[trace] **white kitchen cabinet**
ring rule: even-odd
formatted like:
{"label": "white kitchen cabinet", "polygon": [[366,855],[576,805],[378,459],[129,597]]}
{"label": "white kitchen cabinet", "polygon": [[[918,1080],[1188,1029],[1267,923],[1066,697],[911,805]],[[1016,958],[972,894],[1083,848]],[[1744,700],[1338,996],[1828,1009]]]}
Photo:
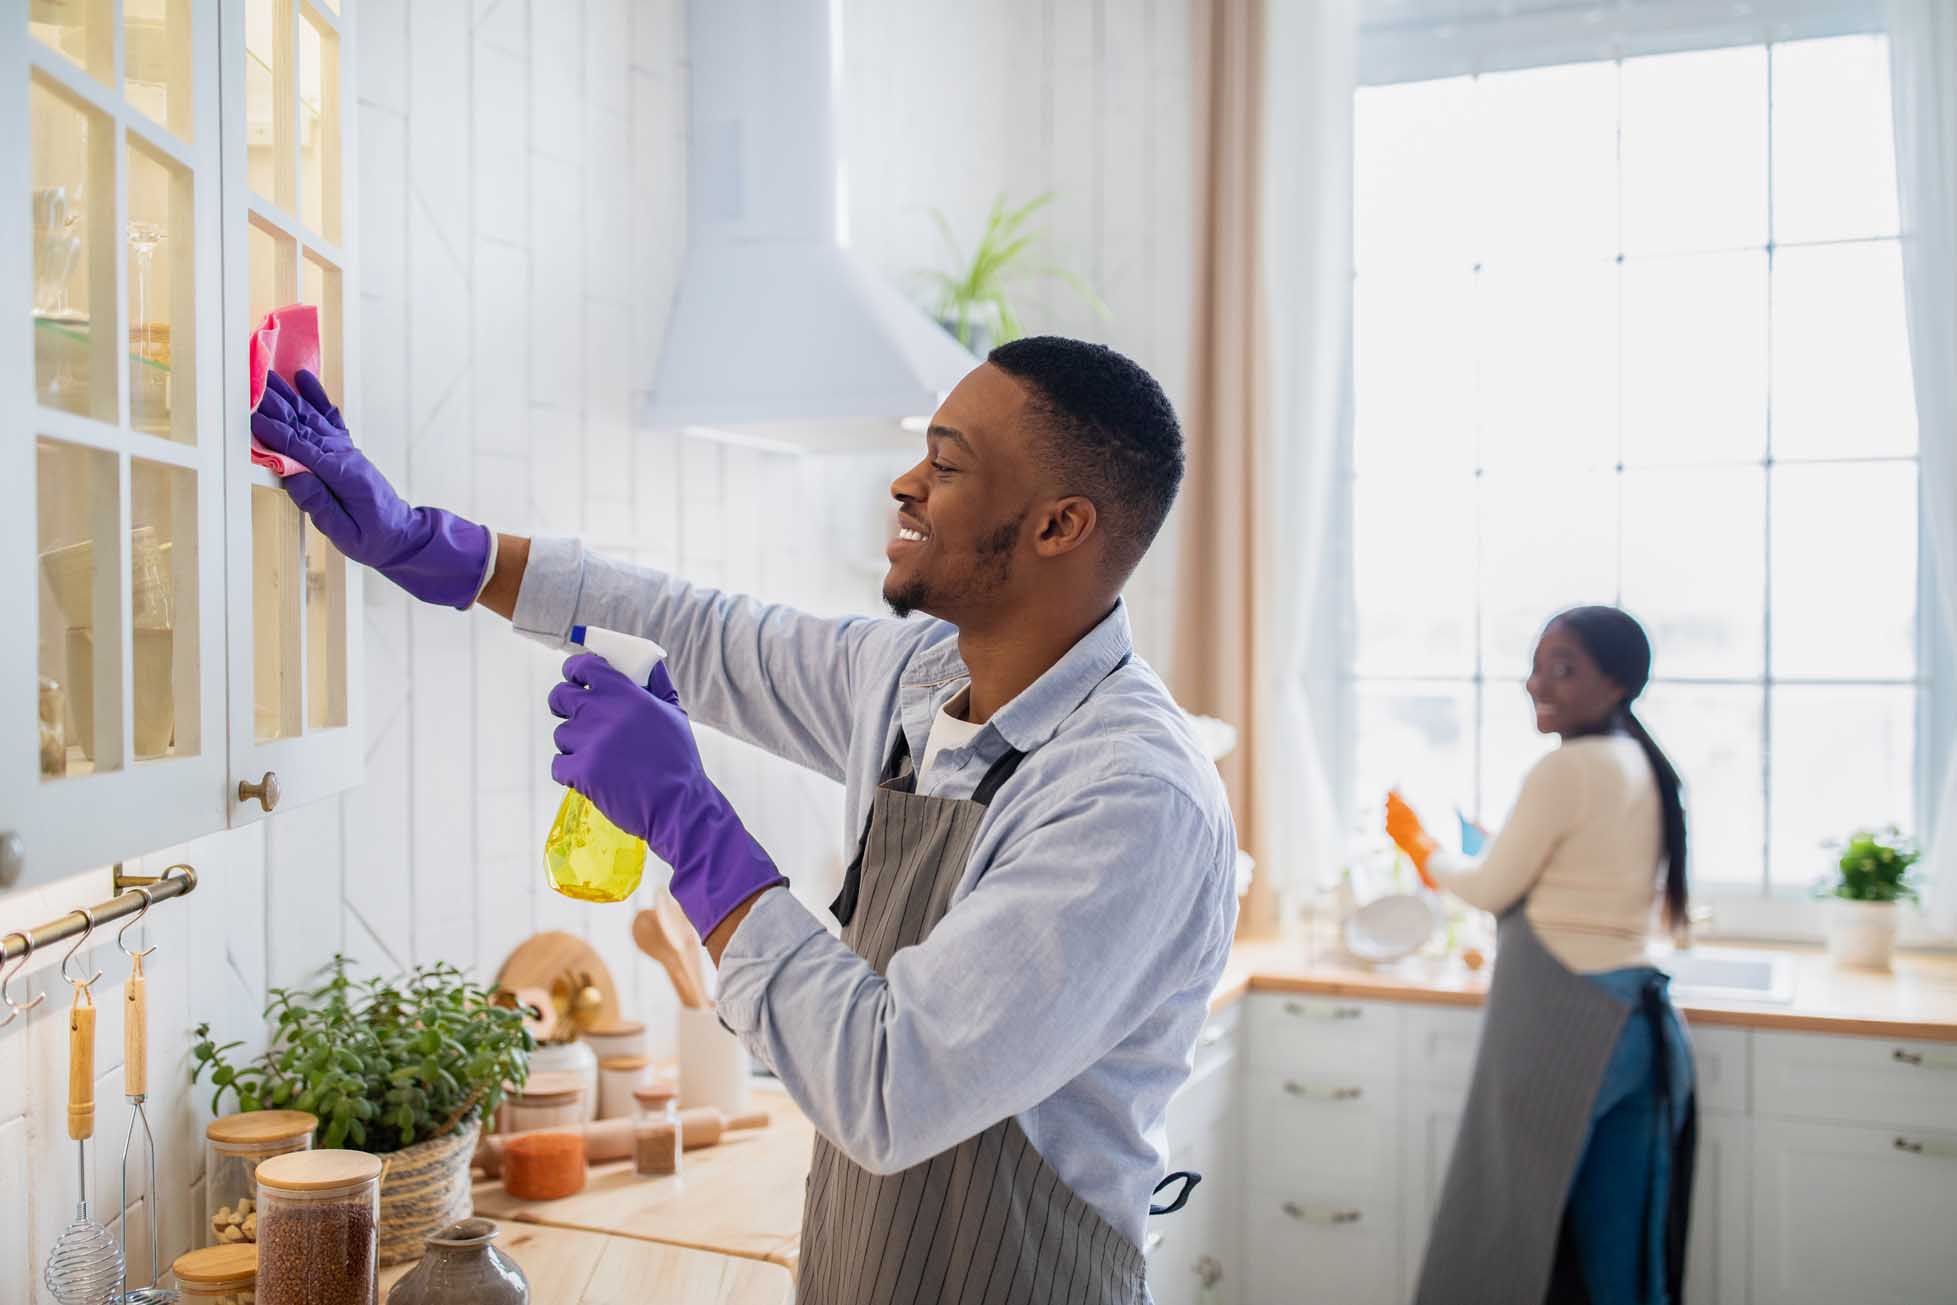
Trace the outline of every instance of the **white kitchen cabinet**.
{"label": "white kitchen cabinet", "polygon": [[[226,339],[243,342],[270,309],[298,301],[319,307],[323,382],[357,425],[359,395],[353,312],[359,296],[347,233],[353,218],[352,29],[360,4],[316,7],[305,0],[224,0],[225,203],[224,208]],[[226,792],[234,825],[353,786],[361,779],[364,746],[360,603],[363,574],[310,526],[269,471],[249,464],[248,378],[241,349],[236,370],[226,375],[226,504],[227,596],[230,777]]]}
{"label": "white kitchen cabinet", "polygon": [[1315,1200],[1252,1185],[1248,1191],[1244,1232],[1250,1251],[1247,1302],[1284,1302],[1299,1305],[1386,1305],[1400,1300],[1398,1265],[1398,1221],[1390,1192],[1340,1200]]}
{"label": "white kitchen cabinet", "polygon": [[1849,1300],[1861,1305],[1912,1305],[1951,1300],[1957,1289],[1957,1239],[1952,1236],[1953,1193],[1957,1193],[1957,1134],[1880,1127],[1755,1118],[1752,1133],[1752,1300],[1773,1305],[1832,1305]]}
{"label": "white kitchen cabinet", "polygon": [[1467,1089],[1465,1082],[1458,1085],[1411,1085],[1403,1101],[1402,1145],[1399,1171],[1402,1295],[1410,1299],[1418,1281],[1419,1271],[1465,1105]]}
{"label": "white kitchen cabinet", "polygon": [[[0,23],[0,79],[16,89],[0,117],[0,161],[30,196],[14,200],[13,238],[0,240],[0,293],[18,307],[0,330],[0,478],[16,486],[16,511],[0,514],[0,596],[15,615],[17,636],[0,642],[0,776],[0,889],[31,884],[215,831],[259,813],[239,806],[236,786],[276,768],[288,803],[348,786],[360,774],[358,576],[290,516],[255,532],[252,511],[277,485],[247,465],[246,293],[255,266],[247,232],[287,232],[292,259],[271,272],[276,290],[326,308],[329,377],[345,385],[352,264],[344,224],[350,147],[339,121],[350,65],[345,15],[298,0],[69,0],[21,7]],[[300,205],[297,216],[249,197],[264,122]],[[267,87],[245,73],[246,32],[269,24],[286,70]],[[266,683],[297,726],[269,744],[252,725]],[[270,584],[278,600],[253,602]]]}
{"label": "white kitchen cabinet", "polygon": [[1242,1005],[1238,1002],[1211,1016],[1198,1038],[1192,1077],[1169,1105],[1171,1170],[1193,1170],[1204,1177],[1183,1211],[1150,1219],[1146,1243],[1150,1291],[1158,1305],[1234,1305],[1242,1299],[1243,1267],[1240,1211],[1242,1199],[1240,1058]]}
{"label": "white kitchen cabinet", "polygon": [[1749,1206],[1751,1124],[1743,1115],[1701,1111],[1698,1117],[1698,1139],[1686,1265],[1686,1300],[1693,1305],[1747,1305],[1749,1298],[1750,1249]]}

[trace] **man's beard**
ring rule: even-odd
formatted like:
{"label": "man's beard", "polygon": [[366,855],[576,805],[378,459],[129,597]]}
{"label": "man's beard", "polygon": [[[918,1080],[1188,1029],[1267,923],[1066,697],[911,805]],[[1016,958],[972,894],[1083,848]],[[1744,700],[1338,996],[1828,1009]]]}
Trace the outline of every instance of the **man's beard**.
{"label": "man's beard", "polygon": [[970,582],[955,592],[933,587],[926,577],[920,575],[894,587],[886,585],[881,596],[896,617],[905,618],[917,610],[944,617],[974,600],[996,592],[1008,582],[1012,573],[1014,547],[1027,514],[1023,511],[1010,521],[1002,524],[981,538],[976,551],[976,560]]}

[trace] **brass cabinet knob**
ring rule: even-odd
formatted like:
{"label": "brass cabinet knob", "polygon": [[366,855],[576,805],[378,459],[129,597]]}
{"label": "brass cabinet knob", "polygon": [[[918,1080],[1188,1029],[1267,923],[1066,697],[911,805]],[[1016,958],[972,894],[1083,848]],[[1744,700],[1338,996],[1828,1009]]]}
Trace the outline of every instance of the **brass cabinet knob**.
{"label": "brass cabinet knob", "polygon": [[256,784],[241,780],[238,785],[238,801],[242,803],[256,798],[265,813],[275,809],[281,797],[281,790],[276,772],[267,771]]}

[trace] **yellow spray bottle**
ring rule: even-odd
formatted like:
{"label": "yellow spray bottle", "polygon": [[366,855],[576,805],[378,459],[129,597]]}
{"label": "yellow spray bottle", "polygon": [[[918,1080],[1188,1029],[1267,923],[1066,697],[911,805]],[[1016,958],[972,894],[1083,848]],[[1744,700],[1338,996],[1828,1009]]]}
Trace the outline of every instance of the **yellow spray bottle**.
{"label": "yellow spray bottle", "polygon": [[[628,900],[641,883],[647,852],[645,841],[616,827],[586,796],[567,788],[546,840],[545,853],[549,882],[558,893],[586,902],[613,903]],[[664,650],[650,640],[603,629],[574,626],[569,641],[597,655],[640,685],[646,685],[656,664],[666,656]]]}

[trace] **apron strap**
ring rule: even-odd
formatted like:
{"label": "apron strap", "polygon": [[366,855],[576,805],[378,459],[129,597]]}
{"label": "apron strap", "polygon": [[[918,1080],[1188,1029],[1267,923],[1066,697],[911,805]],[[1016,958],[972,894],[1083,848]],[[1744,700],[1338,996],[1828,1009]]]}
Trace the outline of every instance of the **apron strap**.
{"label": "apron strap", "polygon": [[1192,1171],[1176,1171],[1165,1176],[1153,1190],[1152,1195],[1159,1195],[1165,1187],[1180,1180],[1183,1184],[1172,1202],[1165,1205],[1150,1204],[1149,1211],[1150,1216],[1170,1214],[1181,1210],[1187,1203],[1192,1192],[1202,1180],[1202,1174]]}
{"label": "apron strap", "polygon": [[[1672,1087],[1672,1057],[1668,1034],[1668,977],[1655,972],[1644,984],[1639,993],[1639,1008],[1630,1018],[1646,1020],[1652,1045],[1653,1087],[1657,1106],[1653,1118],[1653,1135],[1649,1145],[1654,1181],[1647,1184],[1644,1216],[1640,1226],[1639,1289],[1641,1299],[1651,1299],[1654,1280],[1673,1281],[1672,1264],[1653,1265],[1653,1229],[1657,1215],[1655,1204],[1662,1199],[1670,1209],[1672,1191],[1659,1192],[1655,1180],[1655,1161],[1660,1152],[1670,1152],[1674,1146],[1676,1110]],[[1662,1253],[1670,1261],[1668,1236]]]}
{"label": "apron strap", "polygon": [[[853,857],[838,895],[831,904],[830,911],[839,924],[847,926],[854,916],[860,895],[861,866],[874,817],[874,798],[872,812],[867,816]],[[1026,753],[1008,749],[986,772],[970,800],[985,807],[1025,759]],[[900,727],[890,756],[883,770],[879,788],[897,779],[910,758],[907,736]],[[917,777],[912,775],[913,788]]]}

